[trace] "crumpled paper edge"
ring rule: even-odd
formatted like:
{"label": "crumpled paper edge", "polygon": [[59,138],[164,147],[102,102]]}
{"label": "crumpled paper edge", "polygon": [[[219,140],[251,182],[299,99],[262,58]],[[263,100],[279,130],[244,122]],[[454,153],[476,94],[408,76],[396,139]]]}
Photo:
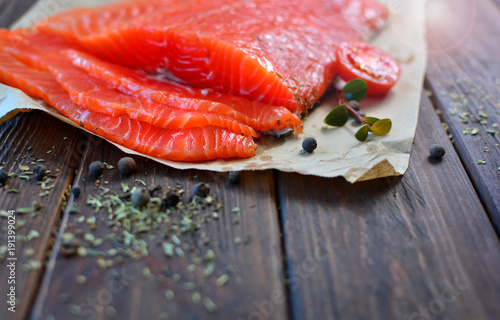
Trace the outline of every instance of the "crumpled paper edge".
{"label": "crumpled paper edge", "polygon": [[[399,3],[399,8],[389,8],[395,17],[405,10],[401,7],[409,5],[414,7],[405,9],[420,21],[413,24],[418,40],[408,45],[414,52],[409,55],[404,49],[387,47],[397,43],[388,38],[390,31],[398,33],[398,27],[393,23],[371,42],[389,52],[401,63],[403,72],[408,65],[420,70],[418,79],[413,79],[413,85],[418,84],[418,90],[413,89],[406,95],[412,95],[410,112],[414,121],[404,129],[412,134],[402,140],[397,138],[393,131],[388,136],[372,138],[364,143],[353,142],[343,153],[330,153],[326,158],[314,156],[320,153],[319,148],[312,154],[305,154],[301,148],[301,142],[305,136],[311,135],[316,137],[320,144],[323,132],[336,130],[335,137],[339,140],[352,138],[356,128],[335,128],[326,130],[318,129],[318,125],[322,125],[322,119],[331,109],[333,96],[329,97],[311,113],[305,123],[304,134],[290,136],[278,139],[263,136],[258,143],[257,155],[252,158],[242,159],[222,159],[204,162],[174,162],[151,157],[108,141],[126,153],[139,155],[178,169],[198,169],[215,171],[254,170],[276,169],[286,172],[296,172],[307,175],[314,175],[324,177],[337,177],[342,176],[351,183],[390,176],[402,175],[408,168],[410,152],[415,132],[424,72],[426,63],[424,24],[424,10],[425,0],[408,3]],[[0,121],[5,121],[21,110],[40,109],[71,125],[95,135],[95,133],[80,127],[43,102],[34,100],[20,91],[0,84]],[[390,94],[382,100],[373,99],[363,104],[374,104],[373,112],[368,111],[370,116],[378,116],[377,112],[384,113],[376,107],[402,95],[399,82]],[[37,14],[44,11],[44,0],[37,4],[13,26],[24,26],[42,17],[37,18]],[[286,152],[284,159],[277,161],[271,157],[275,148],[275,154]],[[405,42],[404,35],[398,35],[399,42]],[[396,121],[398,117],[386,113],[387,116]],[[71,6],[79,5],[74,1]],[[285,151],[282,145],[286,145]]]}

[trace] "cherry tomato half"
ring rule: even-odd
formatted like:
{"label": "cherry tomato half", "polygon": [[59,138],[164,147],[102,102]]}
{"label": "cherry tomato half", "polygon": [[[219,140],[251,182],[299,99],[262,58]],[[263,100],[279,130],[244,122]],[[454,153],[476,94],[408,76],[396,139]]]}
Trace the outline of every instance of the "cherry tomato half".
{"label": "cherry tomato half", "polygon": [[400,72],[400,68],[397,62],[387,53],[369,44],[360,42],[342,42],[337,49],[338,70],[338,74],[345,82],[358,78],[366,81],[367,85],[367,95],[381,95],[386,93],[392,88],[399,78]]}

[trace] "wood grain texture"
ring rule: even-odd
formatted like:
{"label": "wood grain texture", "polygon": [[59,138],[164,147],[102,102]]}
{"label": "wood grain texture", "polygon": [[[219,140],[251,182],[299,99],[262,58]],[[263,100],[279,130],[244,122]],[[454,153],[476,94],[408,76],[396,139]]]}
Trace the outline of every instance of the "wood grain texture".
{"label": "wood grain texture", "polygon": [[7,27],[17,20],[20,16],[34,4],[38,0],[0,0],[0,27],[4,28]]}
{"label": "wood grain texture", "polygon": [[[80,314],[83,319],[108,319],[110,310],[116,310],[116,319],[157,319],[164,313],[171,319],[246,319],[256,313],[262,301],[279,298],[280,304],[274,307],[269,319],[286,319],[286,306],[284,285],[281,281],[282,267],[279,226],[275,202],[273,171],[244,173],[239,185],[229,185],[225,174],[188,170],[177,170],[137,157],[139,171],[130,177],[124,177],[115,169],[105,171],[102,181],[110,181],[104,187],[119,191],[123,182],[133,187],[135,179],[142,179],[148,186],[160,184],[165,190],[178,184],[186,190],[183,199],[186,203],[193,195],[193,186],[198,182],[207,182],[211,188],[210,195],[225,206],[218,211],[221,219],[202,225],[201,229],[211,240],[206,246],[201,243],[201,238],[187,233],[180,239],[203,255],[211,248],[215,254],[216,270],[212,276],[206,277],[202,273],[207,263],[201,263],[192,274],[187,269],[190,264],[195,264],[196,254],[184,248],[185,257],[167,258],[160,247],[161,237],[152,240],[147,233],[142,237],[148,244],[149,256],[134,262],[128,258],[105,270],[98,267],[95,258],[66,257],[59,253],[60,245],[57,241],[32,316],[37,319],[43,319],[52,314],[57,319],[69,319],[74,316],[74,304],[80,307]],[[81,186],[83,192],[78,199],[71,198],[69,208],[73,202],[82,213],[70,215],[66,211],[58,237],[65,232],[75,232],[80,228],[84,234],[90,231],[89,224],[74,222],[83,215],[86,219],[94,216],[98,219],[95,237],[104,239],[112,231],[104,225],[107,215],[103,212],[96,213],[86,202],[88,195],[95,194],[94,182],[88,173],[88,165],[96,159],[115,165],[124,154],[104,141],[100,146],[89,148],[82,162],[75,183]],[[211,298],[218,307],[218,312],[209,313],[202,304],[192,303],[193,291],[197,291],[203,296]],[[216,286],[216,279],[225,273],[230,274],[230,280],[222,287]],[[69,303],[61,304],[58,297],[67,292],[71,297]],[[107,240],[95,250],[107,250],[113,247]],[[169,289],[174,291],[175,299],[167,300],[164,293]],[[87,277],[87,284],[78,284],[75,279],[79,275]],[[196,288],[192,291],[183,288],[186,282],[193,282]],[[154,281],[143,274],[145,266],[154,276]],[[124,283],[120,284],[112,274],[121,273]],[[168,277],[161,279],[164,268],[168,268]],[[180,275],[179,283],[172,280],[175,273]],[[211,206],[199,213],[211,212],[215,209]],[[233,241],[238,237],[244,241],[239,245]],[[242,209],[239,213],[232,212],[234,207]],[[244,244],[246,237],[250,237],[250,243]],[[240,223],[233,223],[237,216]],[[235,267],[232,275],[230,266]]]}
{"label": "wood grain texture", "polygon": [[500,63],[498,59],[500,26],[498,22],[500,15],[500,7],[491,1],[441,1],[450,9],[447,21],[449,28],[439,28],[431,23],[429,27],[436,32],[429,32],[430,53],[426,85],[434,93],[432,100],[442,113],[442,119],[449,127],[449,132],[453,137],[454,145],[498,233],[500,233],[500,143],[499,133],[500,117]]}
{"label": "wood grain texture", "polygon": [[[73,172],[77,167],[80,155],[78,150],[79,144],[84,139],[77,129],[62,123],[56,119],[39,111],[35,111],[28,114],[20,114],[0,125],[0,139],[3,143],[2,152],[0,158],[1,165],[7,173],[16,173],[18,177],[12,178],[7,181],[6,185],[0,188],[0,210],[16,210],[20,208],[30,207],[33,201],[37,201],[43,208],[36,215],[16,213],[16,245],[15,256],[17,257],[15,275],[16,296],[19,303],[14,314],[7,310],[6,303],[0,310],[0,319],[24,319],[29,313],[30,308],[44,270],[44,264],[52,242],[52,230],[58,226],[64,194],[73,177]],[[20,170],[20,165],[29,167],[29,171],[33,170],[37,164],[43,164],[57,176],[46,186],[54,187],[45,191],[32,175],[23,174],[32,178],[28,181],[19,177],[26,171]],[[10,287],[7,283],[9,271],[6,266],[9,261],[5,260],[1,261],[0,278],[2,282],[0,289],[0,294],[5,298]],[[0,245],[7,245],[7,229],[8,222],[6,218],[0,218]],[[41,268],[30,270],[25,269],[31,260],[41,263]],[[16,189],[19,193],[8,193],[12,189]],[[31,234],[31,240],[25,238]],[[48,190],[49,195],[42,195]],[[43,158],[44,162],[36,161]],[[66,141],[63,137],[69,137]]]}
{"label": "wood grain texture", "polygon": [[[458,158],[446,136],[428,100],[424,97],[409,168],[404,177],[389,178],[351,185],[340,179],[325,179],[280,173],[278,185],[284,226],[293,319],[496,319],[500,311],[500,277],[496,270],[500,262],[500,243]],[[439,162],[428,159],[428,147],[434,143],[444,145],[448,154]]]}

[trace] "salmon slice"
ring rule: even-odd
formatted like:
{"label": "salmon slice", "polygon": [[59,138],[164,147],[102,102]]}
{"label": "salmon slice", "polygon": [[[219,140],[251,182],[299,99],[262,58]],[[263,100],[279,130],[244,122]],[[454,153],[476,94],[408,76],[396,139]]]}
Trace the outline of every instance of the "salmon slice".
{"label": "salmon slice", "polygon": [[152,73],[164,73],[193,86],[241,96],[268,104],[284,106],[294,113],[302,113],[322,95],[336,75],[335,47],[343,40],[365,40],[379,30],[388,20],[388,10],[374,0],[246,0],[242,1],[220,0],[150,1],[128,1],[101,7],[67,12],[49,18],[37,24],[36,29],[52,34],[58,34],[79,45],[86,51],[110,61]]}
{"label": "salmon slice", "polygon": [[[265,133],[280,134],[292,130],[296,133],[302,133],[303,123],[299,117],[283,107],[254,102],[244,98],[217,93],[206,89],[202,90],[196,89],[170,81],[160,80],[153,78],[131,69],[107,62],[77,50],[72,50],[72,45],[59,37],[49,36],[26,30],[19,29],[10,34],[18,42],[29,41],[29,45],[38,46],[35,55],[44,50],[60,52],[67,50],[72,51],[66,55],[76,67],[83,69],[93,77],[103,80],[110,86],[126,94],[147,99],[147,103],[157,102],[167,107],[189,111],[197,111],[205,113],[213,113],[217,115],[207,115],[212,124],[226,127],[232,131],[244,133],[248,135],[257,136],[254,130]],[[203,115],[200,113],[188,112],[182,119],[186,120],[190,113],[192,118],[192,122]],[[226,125],[214,122],[221,119],[225,121]],[[21,50],[25,55],[28,50]]]}
{"label": "salmon slice", "polygon": [[50,73],[31,68],[25,65],[6,52],[0,51],[0,82],[22,90],[33,97],[41,99],[56,109],[73,122],[111,141],[145,154],[162,159],[178,161],[203,161],[219,158],[248,157],[255,154],[256,146],[252,138],[231,132],[221,128],[213,126],[185,129],[175,129],[169,130],[153,126],[147,123],[133,120],[124,115],[114,117],[82,107],[73,102],[67,92],[60,85]]}
{"label": "salmon slice", "polygon": [[196,110],[226,115],[261,132],[270,133],[279,133],[291,129],[296,133],[302,133],[303,121],[297,116],[284,107],[269,105],[234,96],[218,93],[208,89],[200,90],[169,81],[159,80],[118,65],[106,62],[81,51],[72,50],[67,52],[68,57],[74,65],[85,70],[91,75],[105,81],[122,92],[132,95],[139,96],[170,106],[186,110]]}
{"label": "salmon slice", "polygon": [[140,96],[136,97],[124,94],[116,89],[108,86],[105,82],[88,76],[84,71],[73,66],[62,51],[54,49],[48,52],[13,33],[7,31],[0,33],[4,36],[0,40],[0,49],[7,51],[29,66],[50,72],[69,94],[75,103],[98,112],[105,113],[112,116],[127,115],[135,120],[149,123],[155,126],[170,129],[179,129],[201,127],[211,125],[222,127],[230,131],[258,138],[258,133],[252,128],[224,115],[199,111],[187,111],[165,105]]}

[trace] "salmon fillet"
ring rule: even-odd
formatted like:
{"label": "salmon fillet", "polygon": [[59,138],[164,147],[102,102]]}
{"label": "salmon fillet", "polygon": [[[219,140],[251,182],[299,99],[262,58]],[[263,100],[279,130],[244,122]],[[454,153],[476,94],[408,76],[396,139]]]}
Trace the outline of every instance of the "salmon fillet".
{"label": "salmon fillet", "polygon": [[6,36],[4,35],[0,41],[0,49],[10,53],[29,66],[51,73],[63,88],[67,91],[74,102],[86,108],[112,116],[126,115],[135,120],[145,122],[158,127],[169,129],[179,129],[201,127],[211,125],[218,126],[233,132],[258,138],[257,132],[252,128],[237,121],[230,117],[215,113],[208,113],[200,111],[187,111],[177,108],[169,107],[163,104],[140,97],[124,94],[118,90],[109,86],[105,82],[91,77],[80,69],[76,68],[66,56],[64,51],[56,50],[47,51],[26,41],[12,33]]}
{"label": "salmon fillet", "polygon": [[381,29],[388,17],[388,11],[374,0],[185,0],[181,1],[167,0],[139,1],[135,0],[111,4],[98,8],[80,9],[62,13],[36,24],[36,30],[62,36],[85,50],[101,58],[151,73],[163,73],[173,78],[199,88],[210,88],[219,92],[241,96],[268,104],[283,106],[300,115],[322,95],[336,75],[335,66],[335,48],[343,40],[365,40]]}
{"label": "salmon fillet", "polygon": [[50,73],[31,68],[22,63],[5,51],[0,51],[0,82],[19,89],[32,96],[43,100],[75,123],[109,140],[136,151],[158,158],[177,161],[203,161],[219,158],[248,157],[255,154],[256,146],[252,138],[231,132],[215,126],[209,126],[186,129],[175,129],[169,130],[153,126],[147,123],[133,120],[124,115],[114,117],[82,107],[72,101],[69,95]]}

